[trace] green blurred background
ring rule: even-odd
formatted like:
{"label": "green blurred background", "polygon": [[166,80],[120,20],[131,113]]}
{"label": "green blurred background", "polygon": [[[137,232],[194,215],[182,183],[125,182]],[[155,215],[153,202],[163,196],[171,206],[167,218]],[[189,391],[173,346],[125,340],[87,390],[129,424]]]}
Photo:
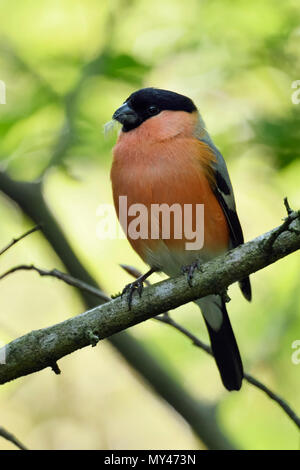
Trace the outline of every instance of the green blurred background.
{"label": "green blurred background", "polygon": [[[118,263],[132,264],[144,272],[145,267],[126,240],[99,240],[96,235],[97,222],[96,210],[100,203],[112,203],[110,180],[111,150],[116,138],[115,131],[104,138],[103,127],[117,107],[135,90],[143,86],[166,88],[188,95],[199,107],[211,135],[227,161],[236,197],[238,209],[246,241],[278,225],[285,214],[282,197],[288,196],[292,208],[300,208],[300,173],[299,140],[300,106],[292,103],[292,82],[300,78],[300,6],[297,0],[278,1],[170,0],[103,1],[95,0],[0,0],[0,79],[6,83],[6,104],[0,104],[0,168],[16,180],[31,181],[44,177],[45,198],[80,260],[109,294],[119,292],[130,279]],[[145,384],[107,341],[94,348],[86,348],[60,361],[62,375],[56,376],[48,369],[1,387],[0,425],[12,432],[31,449],[196,449],[204,447],[186,422]],[[246,382],[240,392],[229,394],[223,389],[213,360],[176,331],[155,321],[149,321],[131,329],[131,333],[195,398],[217,405],[218,420],[223,431],[241,449],[299,449],[299,435],[295,426],[278,406]],[[292,363],[292,342],[300,338],[299,257],[296,253],[253,275],[253,302],[249,304],[243,300],[236,286],[230,288],[230,313],[246,369],[281,395],[296,409],[300,408],[299,380],[300,366]],[[76,290],[53,279],[39,277],[33,273],[18,273],[0,282],[0,339],[6,342],[34,329],[45,327],[82,312],[85,308]],[[19,263],[34,263],[39,267],[65,269],[41,234],[36,233],[17,245],[0,258],[0,273]],[[0,248],[33,224],[12,201],[0,192]],[[188,304],[172,313],[176,320],[207,342],[207,335],[197,307]],[[0,450],[14,447],[0,438]]]}

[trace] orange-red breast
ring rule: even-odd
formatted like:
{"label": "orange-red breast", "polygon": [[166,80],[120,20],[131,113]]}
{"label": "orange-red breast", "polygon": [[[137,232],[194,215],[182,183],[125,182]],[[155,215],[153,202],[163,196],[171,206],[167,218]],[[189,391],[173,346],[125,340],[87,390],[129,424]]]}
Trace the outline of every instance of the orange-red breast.
{"label": "orange-red breast", "polygon": [[[114,114],[113,118],[123,125],[113,152],[114,157],[111,172],[114,202],[118,216],[120,207],[120,196],[127,196],[127,207],[143,207],[148,210],[144,229],[131,234],[128,228],[138,211],[132,211],[131,215],[123,214],[120,221],[133,248],[150,267],[151,271],[160,270],[171,276],[179,274],[184,265],[191,265],[190,274],[196,265],[243,243],[243,234],[236,211],[233,191],[225,162],[221,154],[214,145],[192,100],[184,96],[170,91],[152,88],[144,88],[132,94]],[[229,390],[239,390],[242,384],[243,368],[238,348],[231,326],[223,297],[219,295],[211,295],[196,301],[203,314],[210,338],[212,349],[224,386]],[[180,237],[176,231],[175,222],[176,216],[170,211],[170,220],[171,226],[167,237],[163,235],[162,217],[155,218],[156,228],[155,237],[151,229],[151,208],[163,205],[183,209],[176,223],[185,223],[184,210],[189,205],[192,217],[196,216],[196,207],[200,204],[204,205],[204,245],[197,249],[187,249],[189,238],[183,229]],[[251,289],[249,277],[240,282],[241,289],[246,299],[251,300]],[[192,223],[196,233],[199,227]],[[132,288],[136,287],[138,283],[133,283]]]}

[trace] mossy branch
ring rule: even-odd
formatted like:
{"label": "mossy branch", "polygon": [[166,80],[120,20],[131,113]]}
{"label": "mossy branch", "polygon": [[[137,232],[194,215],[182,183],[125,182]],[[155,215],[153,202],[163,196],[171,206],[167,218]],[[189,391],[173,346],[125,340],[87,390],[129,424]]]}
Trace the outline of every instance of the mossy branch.
{"label": "mossy branch", "polygon": [[300,248],[300,212],[292,212],[285,220],[282,225],[235,249],[203,265],[201,271],[196,271],[193,278],[193,284],[190,288],[184,275],[160,282],[145,289],[141,298],[134,296],[130,311],[126,298],[119,297],[74,317],[52,326],[31,332],[9,343],[6,347],[6,364],[0,365],[0,383],[2,384],[28,374],[50,367],[63,357],[79,349],[95,343],[96,336],[99,340],[109,337],[130,327],[164,312],[204,296],[222,292],[231,284],[275,262]]}

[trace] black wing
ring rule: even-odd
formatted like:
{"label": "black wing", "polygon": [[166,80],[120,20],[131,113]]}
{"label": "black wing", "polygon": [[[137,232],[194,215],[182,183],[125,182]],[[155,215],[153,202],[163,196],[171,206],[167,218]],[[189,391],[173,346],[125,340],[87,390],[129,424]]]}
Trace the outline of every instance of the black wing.
{"label": "black wing", "polygon": [[[230,237],[232,245],[234,248],[244,243],[244,239],[242,230],[236,210],[234,196],[232,187],[225,160],[222,155],[212,141],[205,129],[205,126],[200,117],[200,129],[201,131],[197,137],[201,142],[203,142],[210,147],[216,159],[212,164],[212,168],[214,172],[215,180],[215,184],[213,188],[214,193],[222,208],[228,224],[230,232]],[[239,285],[244,296],[249,302],[252,297],[251,286],[249,277],[247,277],[240,281]]]}
{"label": "black wing", "polygon": [[[228,224],[230,232],[230,236],[232,244],[234,248],[244,243],[244,239],[242,230],[241,226],[236,210],[229,208],[227,204],[223,195],[230,195],[232,191],[232,187],[229,187],[227,183],[220,173],[217,170],[215,174],[216,178],[216,186],[214,189],[214,193],[222,208]],[[245,298],[249,301],[251,301],[252,295],[251,286],[249,277],[241,280],[239,283],[240,288]]]}

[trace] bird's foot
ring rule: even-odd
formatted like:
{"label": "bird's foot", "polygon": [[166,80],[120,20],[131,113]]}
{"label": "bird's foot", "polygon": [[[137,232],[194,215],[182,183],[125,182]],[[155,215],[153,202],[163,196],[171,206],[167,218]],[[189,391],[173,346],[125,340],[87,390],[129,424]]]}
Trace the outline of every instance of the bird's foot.
{"label": "bird's foot", "polygon": [[144,285],[144,281],[139,279],[137,279],[131,283],[127,284],[124,288],[122,292],[121,297],[123,297],[123,295],[127,294],[128,305],[129,311],[131,308],[133,295],[135,291],[137,291],[139,295],[139,297],[141,297]]}
{"label": "bird's foot", "polygon": [[151,268],[148,272],[141,276],[131,283],[127,284],[124,288],[122,292],[121,297],[123,297],[123,295],[127,294],[128,306],[129,310],[131,310],[132,301],[133,295],[135,291],[138,293],[140,298],[141,298],[144,286],[144,284],[146,280],[152,273],[156,271],[156,269],[155,268]]}
{"label": "bird's foot", "polygon": [[187,280],[190,287],[192,287],[192,281],[194,273],[196,269],[201,270],[200,262],[197,260],[191,263],[191,264],[183,266],[181,270],[182,274],[186,274],[187,276]]}

